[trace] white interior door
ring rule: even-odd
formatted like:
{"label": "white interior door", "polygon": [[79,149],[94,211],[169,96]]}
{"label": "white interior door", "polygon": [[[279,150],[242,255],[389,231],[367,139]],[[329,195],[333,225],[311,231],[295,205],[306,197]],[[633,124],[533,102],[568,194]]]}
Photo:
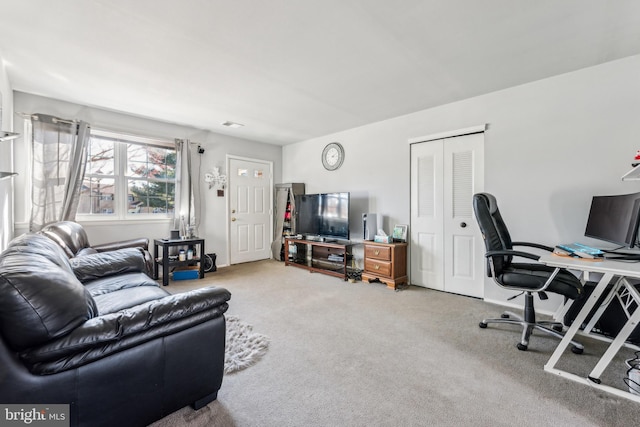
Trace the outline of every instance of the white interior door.
{"label": "white interior door", "polygon": [[484,247],[478,226],[473,216],[472,195],[484,189],[484,133],[466,135],[415,144],[411,146],[411,279],[413,284],[439,290],[481,298],[484,294]]}
{"label": "white interior door", "polygon": [[265,259],[270,257],[272,198],[271,194],[272,182],[272,167],[270,162],[263,162],[245,159],[229,158],[229,230],[230,264],[234,264]]}
{"label": "white interior door", "polygon": [[411,147],[411,226],[409,234],[411,241],[411,282],[416,285],[444,291],[443,265],[444,247],[443,209],[444,197],[443,174],[443,159],[444,153],[442,140],[434,142],[414,144]]}
{"label": "white interior door", "polygon": [[484,294],[484,245],[479,228],[473,214],[472,199],[473,194],[484,189],[484,173],[482,165],[484,164],[484,133],[478,133],[444,140],[444,216],[444,263],[445,291],[465,295],[482,298]]}

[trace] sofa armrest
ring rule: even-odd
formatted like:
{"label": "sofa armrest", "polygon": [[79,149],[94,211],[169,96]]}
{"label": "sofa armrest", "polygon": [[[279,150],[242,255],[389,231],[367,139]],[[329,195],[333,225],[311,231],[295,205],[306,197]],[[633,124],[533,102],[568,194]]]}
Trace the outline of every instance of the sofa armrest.
{"label": "sofa armrest", "polygon": [[123,249],[80,256],[70,259],[70,264],[74,273],[79,280],[84,283],[88,281],[113,275],[134,272],[147,272],[147,267],[144,253],[138,248],[127,248]]}
{"label": "sofa armrest", "polygon": [[225,288],[211,287],[173,295],[139,305],[123,311],[90,319],[67,335],[38,347],[22,352],[20,357],[34,374],[50,374],[72,369],[142,343],[178,332],[222,315],[226,312],[231,294]]}
{"label": "sofa armrest", "polygon": [[126,248],[140,248],[148,251],[149,243],[149,239],[145,238],[136,238],[138,239],[133,239],[121,241],[95,245],[90,246],[94,249],[99,252],[103,252],[116,250]]}

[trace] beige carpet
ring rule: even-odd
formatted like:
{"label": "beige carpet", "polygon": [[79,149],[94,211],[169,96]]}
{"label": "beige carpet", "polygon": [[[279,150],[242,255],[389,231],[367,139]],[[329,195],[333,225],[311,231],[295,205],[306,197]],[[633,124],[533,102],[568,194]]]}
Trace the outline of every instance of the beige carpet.
{"label": "beige carpet", "polygon": [[[511,426],[632,426],[640,421],[640,405],[545,372],[543,367],[557,343],[553,338],[534,334],[527,353],[515,348],[520,332],[505,326],[491,326],[487,329],[477,328],[482,317],[499,315],[501,308],[478,300],[414,287],[396,293],[380,284],[350,283],[331,277],[309,272],[274,261],[264,261],[218,269],[203,280],[172,282],[166,289],[175,293],[205,285],[223,286],[233,293],[228,314],[237,316],[271,339],[269,350],[260,362],[244,370],[225,377],[217,400],[198,412],[187,407],[157,422],[154,426]],[[567,351],[560,364],[587,374],[603,347],[599,342],[585,341],[585,354],[578,356]],[[623,388],[624,361],[618,357],[602,379]]]}

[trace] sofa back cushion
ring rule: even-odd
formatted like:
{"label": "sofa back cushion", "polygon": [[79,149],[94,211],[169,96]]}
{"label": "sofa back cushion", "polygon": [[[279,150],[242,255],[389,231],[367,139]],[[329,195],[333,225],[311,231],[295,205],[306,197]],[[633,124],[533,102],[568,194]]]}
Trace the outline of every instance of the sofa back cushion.
{"label": "sofa back cushion", "polygon": [[14,239],[0,256],[0,331],[10,347],[17,352],[65,335],[97,313],[95,302],[89,293],[75,276],[63,251],[57,244],[42,235],[29,233]]}
{"label": "sofa back cushion", "polygon": [[39,233],[44,235],[58,244],[69,258],[75,257],[81,250],[90,246],[86,232],[82,226],[82,225],[72,221],[60,221],[48,225],[42,228]]}

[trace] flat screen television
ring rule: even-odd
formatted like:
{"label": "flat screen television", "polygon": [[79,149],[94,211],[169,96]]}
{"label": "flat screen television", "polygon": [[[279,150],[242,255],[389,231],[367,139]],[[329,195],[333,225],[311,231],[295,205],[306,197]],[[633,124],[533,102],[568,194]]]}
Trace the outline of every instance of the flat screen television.
{"label": "flat screen television", "polygon": [[332,239],[349,239],[349,211],[350,193],[346,192],[340,192],[338,193],[308,194],[296,196],[296,210],[297,214],[296,227],[296,233],[304,235],[308,237],[320,237]]}
{"label": "flat screen television", "polygon": [[585,236],[632,248],[638,244],[637,239],[638,229],[640,222],[640,193],[632,193],[634,194],[603,196],[593,196],[585,232]]}

